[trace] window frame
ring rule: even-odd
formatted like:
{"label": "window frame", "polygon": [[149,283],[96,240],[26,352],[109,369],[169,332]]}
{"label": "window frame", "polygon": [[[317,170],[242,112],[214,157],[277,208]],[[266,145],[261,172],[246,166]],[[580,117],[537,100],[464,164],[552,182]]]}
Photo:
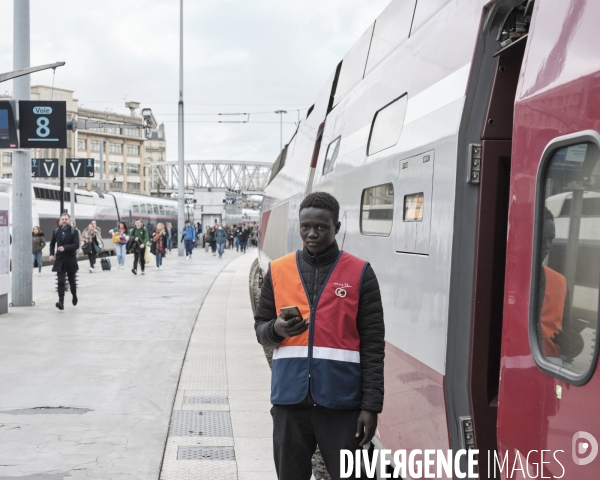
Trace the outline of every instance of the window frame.
{"label": "window frame", "polygon": [[[586,130],[554,138],[548,143],[542,154],[537,173],[534,207],[534,215],[531,274],[531,279],[529,297],[529,309],[528,330],[530,350],[535,363],[540,370],[546,374],[564,381],[575,386],[582,386],[590,381],[596,369],[600,346],[600,335],[597,334],[592,361],[587,371],[583,374],[577,374],[568,369],[554,364],[546,360],[541,350],[538,337],[538,327],[539,320],[537,315],[539,300],[540,269],[537,260],[541,254],[543,227],[543,209],[545,205],[545,183],[549,166],[554,155],[559,149],[583,143],[593,143],[600,151],[600,135],[592,130]],[[597,312],[600,319],[600,305]]]}
{"label": "window frame", "polygon": [[[395,196],[396,190],[393,182],[389,181],[391,182],[387,182],[363,188],[361,192],[360,198],[359,219],[359,231],[361,236],[372,237],[372,236],[377,237],[389,238],[394,230],[394,224]],[[387,235],[375,233],[363,233],[363,201],[364,195],[367,190],[373,189],[379,187],[387,186],[391,186],[393,193],[391,207],[392,205],[392,215],[390,232]]]}
{"label": "window frame", "polygon": [[333,145],[337,142],[338,145],[342,144],[341,143],[341,135],[339,135],[331,141],[328,145],[325,153],[323,166],[322,169],[322,175],[324,176],[329,174],[333,172],[334,170],[335,163],[337,159],[339,156],[339,150],[338,148],[338,153],[336,157],[331,161],[329,165],[329,169],[325,172],[325,168],[327,164],[327,156],[332,145]]}
{"label": "window frame", "polygon": [[[376,111],[374,115],[371,123],[371,127],[369,133],[368,141],[366,147],[366,156],[369,157],[384,151],[397,145],[400,139],[403,128],[405,124],[406,112],[408,105],[408,92],[405,93],[391,101]],[[404,115],[400,129],[400,133],[397,140],[394,144],[382,149],[372,153],[370,151],[372,137],[377,118],[379,114],[394,103],[399,101],[404,98],[406,96],[406,105]]]}

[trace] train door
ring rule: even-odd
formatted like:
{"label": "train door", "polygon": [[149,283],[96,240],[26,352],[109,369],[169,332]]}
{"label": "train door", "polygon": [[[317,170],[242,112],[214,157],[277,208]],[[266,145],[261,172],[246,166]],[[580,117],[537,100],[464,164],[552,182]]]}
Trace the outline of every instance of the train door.
{"label": "train door", "polygon": [[556,478],[588,480],[599,478],[600,462],[598,457],[600,376],[597,372],[598,338],[597,332],[600,283],[600,121],[600,54],[595,46],[600,42],[597,20],[600,16],[600,3],[575,0],[550,0],[536,4],[533,25],[515,108],[515,132],[511,177],[501,377],[498,418],[498,442],[500,462],[506,460],[510,470],[504,468],[498,478],[518,478],[513,470],[521,468],[527,478]]}
{"label": "train door", "polygon": [[[496,431],[501,352],[506,253],[506,239],[508,227],[508,218],[514,103],[527,37],[524,36],[494,54],[495,60],[494,78],[481,138],[481,144],[471,146],[471,181],[478,181],[479,185],[472,310],[471,351],[468,386],[476,447],[481,451],[492,451],[496,449]],[[487,470],[487,457],[480,454],[480,470]]]}
{"label": "train door", "polygon": [[483,27],[472,67],[470,83],[459,146],[465,158],[464,170],[458,169],[453,261],[451,282],[446,382],[445,387],[452,449],[479,449],[479,478],[495,478],[487,476],[488,460],[485,452],[496,450],[496,431],[501,358],[506,252],[514,108],[515,98],[524,55],[531,12],[525,10],[532,4],[499,1],[489,4],[484,13]]}

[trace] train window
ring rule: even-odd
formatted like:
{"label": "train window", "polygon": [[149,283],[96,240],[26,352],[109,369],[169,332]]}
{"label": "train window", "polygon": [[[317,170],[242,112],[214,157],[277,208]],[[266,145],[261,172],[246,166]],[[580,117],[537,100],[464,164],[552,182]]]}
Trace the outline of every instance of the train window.
{"label": "train window", "polygon": [[541,196],[536,221],[536,248],[534,252],[532,319],[532,350],[539,366],[544,370],[577,385],[585,383],[593,371],[597,353],[598,306],[600,283],[600,202],[600,150],[594,141],[571,144],[557,143],[554,149],[545,155],[539,191]]}
{"label": "train window", "polygon": [[329,173],[333,170],[335,162],[338,156],[339,152],[341,137],[338,137],[329,144],[325,158],[325,161],[323,167],[323,175]]}
{"label": "train window", "polygon": [[421,222],[423,219],[423,214],[424,192],[414,193],[416,194],[405,195],[404,199],[403,220],[406,222]]}
{"label": "train window", "polygon": [[366,235],[370,235],[389,236],[392,230],[394,202],[394,190],[392,182],[385,184],[364,189],[362,195],[361,203],[360,226],[361,234]]}
{"label": "train window", "polygon": [[132,207],[133,211],[133,213],[140,213],[139,209],[139,205],[136,203],[134,203]]}
{"label": "train window", "polygon": [[162,216],[163,215],[165,214],[165,210],[163,205],[159,205],[159,212]]}
{"label": "train window", "polygon": [[400,137],[405,117],[408,96],[406,94],[377,111],[374,117],[367,149],[367,155],[371,155],[396,145]]}
{"label": "train window", "polygon": [[159,209],[157,205],[153,205],[153,208],[154,214],[159,214]]}

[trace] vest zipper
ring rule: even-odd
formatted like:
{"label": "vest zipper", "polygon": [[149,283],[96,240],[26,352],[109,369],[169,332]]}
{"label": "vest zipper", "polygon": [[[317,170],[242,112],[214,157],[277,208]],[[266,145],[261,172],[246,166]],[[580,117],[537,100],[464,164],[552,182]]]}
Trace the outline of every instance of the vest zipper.
{"label": "vest zipper", "polygon": [[313,352],[314,332],[315,310],[316,312],[315,300],[317,295],[318,279],[319,271],[318,256],[316,260],[315,278],[313,288],[313,292],[312,296],[310,300],[310,312],[309,335],[309,347],[308,354],[309,368],[308,379],[309,383],[308,394],[308,399],[311,404],[316,405],[311,395],[311,375]]}

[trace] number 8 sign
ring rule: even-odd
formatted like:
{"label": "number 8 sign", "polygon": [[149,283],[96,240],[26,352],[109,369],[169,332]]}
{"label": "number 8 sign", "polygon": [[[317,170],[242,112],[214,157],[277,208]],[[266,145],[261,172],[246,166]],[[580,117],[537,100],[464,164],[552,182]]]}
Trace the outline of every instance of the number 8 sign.
{"label": "number 8 sign", "polygon": [[20,144],[21,148],[67,148],[66,102],[62,101],[19,101],[19,116]]}

